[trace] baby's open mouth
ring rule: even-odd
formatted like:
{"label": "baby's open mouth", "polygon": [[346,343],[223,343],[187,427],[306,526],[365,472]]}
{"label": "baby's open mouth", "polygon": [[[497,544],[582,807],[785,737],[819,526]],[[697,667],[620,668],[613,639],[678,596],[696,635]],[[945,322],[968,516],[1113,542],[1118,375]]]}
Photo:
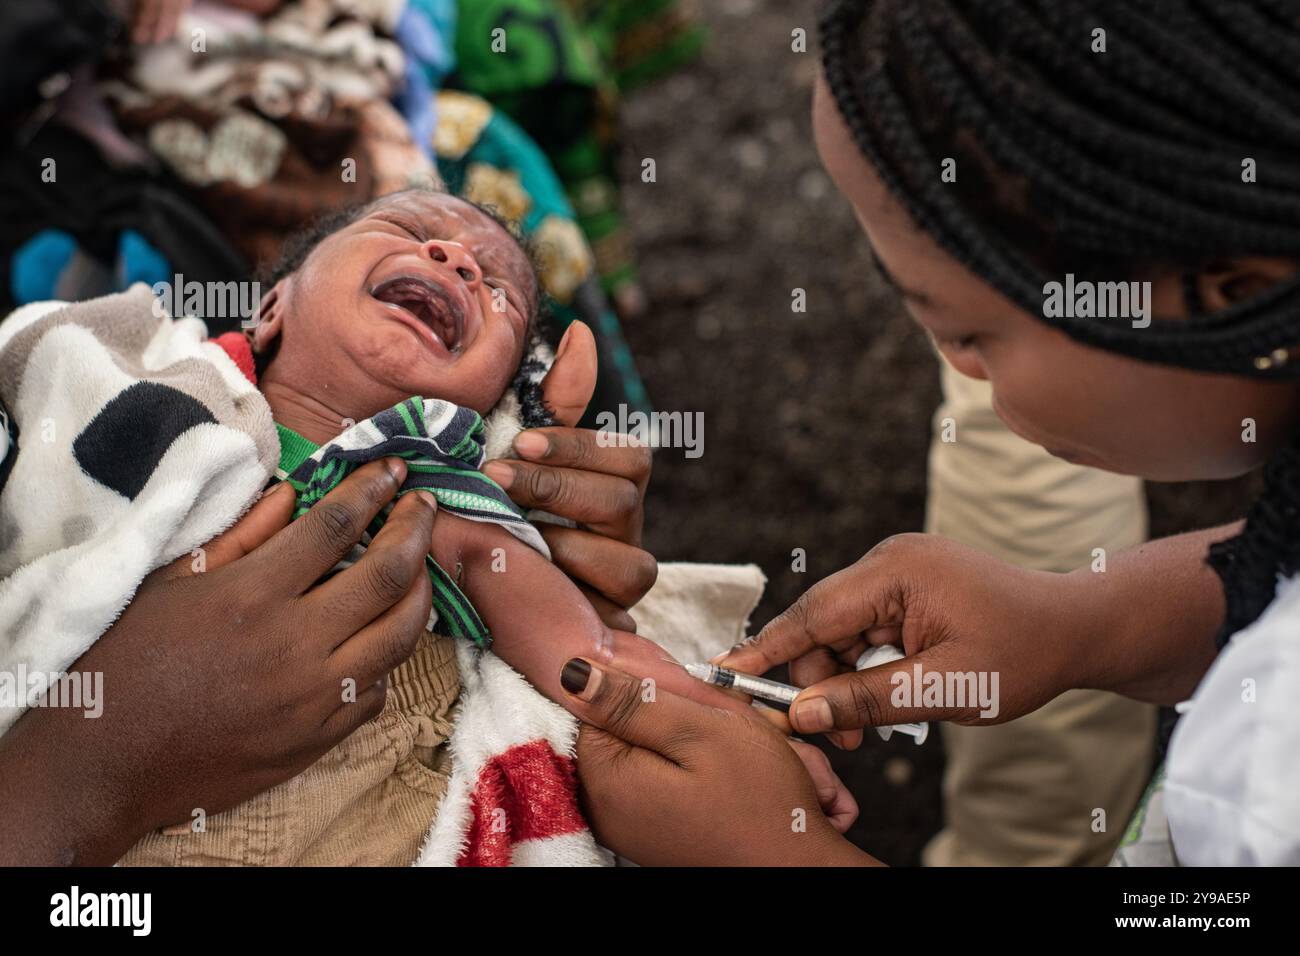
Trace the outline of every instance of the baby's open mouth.
{"label": "baby's open mouth", "polygon": [[401,307],[430,330],[449,352],[458,351],[464,334],[465,319],[461,305],[442,287],[425,277],[408,274],[387,279],[372,290],[371,295],[379,301]]}

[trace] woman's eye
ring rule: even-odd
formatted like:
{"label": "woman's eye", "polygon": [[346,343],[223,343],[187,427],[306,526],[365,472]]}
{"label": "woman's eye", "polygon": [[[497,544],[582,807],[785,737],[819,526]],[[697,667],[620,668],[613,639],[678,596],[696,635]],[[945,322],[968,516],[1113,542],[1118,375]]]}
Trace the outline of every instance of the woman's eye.
{"label": "woman's eye", "polygon": [[968,349],[975,345],[977,337],[973,335],[968,335],[949,338],[944,338],[936,337],[936,344],[941,347],[951,349],[955,351],[960,351]]}

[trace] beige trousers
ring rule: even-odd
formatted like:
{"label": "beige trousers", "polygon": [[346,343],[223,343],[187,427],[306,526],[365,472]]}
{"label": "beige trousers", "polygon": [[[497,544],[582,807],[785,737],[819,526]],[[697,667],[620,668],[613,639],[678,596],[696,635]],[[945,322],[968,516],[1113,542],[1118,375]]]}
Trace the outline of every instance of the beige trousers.
{"label": "beige trousers", "polygon": [[227,811],[207,818],[200,833],[189,822],[154,832],[135,845],[119,863],[132,866],[203,866],[226,865],[265,866],[405,866],[414,862],[447,787],[451,769],[446,743],[451,731],[460,686],[453,639],[425,632],[411,657],[391,673],[384,710],[300,774]]}
{"label": "beige trousers", "polygon": [[[1027,717],[993,727],[942,726],[947,762],[943,784],[946,825],[923,851],[925,865],[1103,865],[1109,858],[1149,778],[1155,739],[1155,708],[1101,691],[1069,691]],[[989,384],[961,376],[944,362],[942,374],[944,401],[936,413],[929,465],[927,529],[1011,563],[1041,570],[1065,571],[1091,564],[1097,547],[1109,554],[1143,542],[1148,527],[1141,480],[1072,465],[1013,435],[992,411]]]}

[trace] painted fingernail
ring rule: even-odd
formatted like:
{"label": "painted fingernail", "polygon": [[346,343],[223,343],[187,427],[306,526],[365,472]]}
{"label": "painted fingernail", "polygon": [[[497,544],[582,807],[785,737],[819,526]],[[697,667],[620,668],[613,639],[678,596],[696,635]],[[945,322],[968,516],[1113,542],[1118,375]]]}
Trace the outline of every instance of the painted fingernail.
{"label": "painted fingernail", "polygon": [[509,489],[514,479],[514,468],[501,462],[489,462],[483,469],[484,474],[499,485],[503,490]]}
{"label": "painted fingernail", "polygon": [[561,684],[564,690],[575,695],[580,695],[587,686],[591,675],[592,669],[590,663],[580,658],[572,658],[564,665],[561,676]]}
{"label": "painted fingernail", "polygon": [[823,697],[812,697],[814,698],[797,700],[791,713],[792,721],[799,731],[809,733],[826,731],[834,728],[834,721],[829,702]]}
{"label": "painted fingernail", "polygon": [[521,457],[533,459],[545,458],[549,452],[550,443],[547,437],[534,431],[524,431],[514,439],[514,448]]}

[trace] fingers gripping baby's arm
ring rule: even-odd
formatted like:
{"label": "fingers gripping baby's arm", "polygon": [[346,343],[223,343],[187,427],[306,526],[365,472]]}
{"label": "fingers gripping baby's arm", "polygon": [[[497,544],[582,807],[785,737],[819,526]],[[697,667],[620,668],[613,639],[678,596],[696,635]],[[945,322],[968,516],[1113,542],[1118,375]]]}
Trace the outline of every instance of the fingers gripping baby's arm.
{"label": "fingers gripping baby's arm", "polygon": [[746,703],[690,677],[668,652],[650,640],[629,633],[610,631],[572,581],[546,558],[500,526],[461,518],[442,512],[432,534],[431,557],[454,578],[472,602],[493,636],[493,651],[522,674],[547,697],[563,704],[569,699],[560,691],[559,676],[565,662],[577,656],[610,664],[647,681],[647,694],[653,694],[657,687],[726,709],[750,711]]}
{"label": "fingers gripping baby's arm", "polygon": [[552,699],[563,700],[558,677],[565,660],[575,656],[609,659],[611,634],[574,584],[542,555],[500,526],[453,516],[443,512],[433,532],[431,554],[436,562],[457,580],[459,587],[470,598],[493,637],[492,650]]}

